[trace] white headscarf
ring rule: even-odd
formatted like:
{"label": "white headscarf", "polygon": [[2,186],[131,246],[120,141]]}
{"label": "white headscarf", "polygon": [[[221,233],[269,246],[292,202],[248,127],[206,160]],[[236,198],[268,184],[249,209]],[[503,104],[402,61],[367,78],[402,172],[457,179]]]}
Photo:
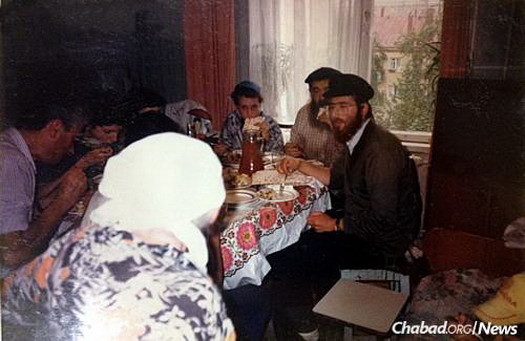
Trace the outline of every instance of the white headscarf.
{"label": "white headscarf", "polygon": [[156,228],[169,230],[188,247],[188,256],[197,267],[204,271],[208,258],[206,242],[200,230],[191,221],[221,205],[225,197],[221,164],[209,146],[201,141],[177,133],[164,133],[150,136],[131,144],[121,152],[108,160],[99,189],[104,200],[100,200],[100,205],[94,208],[89,217],[91,221],[103,226],[107,225],[131,232]]}
{"label": "white headscarf", "polygon": [[[199,103],[192,100],[184,100],[179,102],[167,104],[164,111],[165,115],[172,119],[175,122],[187,133],[188,124],[192,124],[195,116],[189,114],[190,111],[199,109],[205,112],[209,112],[204,106]],[[205,119],[201,119],[207,127],[207,130],[211,128],[211,121]],[[209,134],[209,131],[204,132]]]}

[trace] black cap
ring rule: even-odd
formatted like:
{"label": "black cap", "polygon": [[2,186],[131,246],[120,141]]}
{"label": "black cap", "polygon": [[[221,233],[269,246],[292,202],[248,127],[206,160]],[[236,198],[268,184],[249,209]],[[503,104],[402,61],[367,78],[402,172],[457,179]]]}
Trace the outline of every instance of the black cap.
{"label": "black cap", "polygon": [[335,69],[328,67],[322,67],[318,69],[317,69],[308,75],[304,82],[310,84],[311,82],[316,81],[327,79],[331,79],[332,77],[343,74],[339,71]]}
{"label": "black cap", "polygon": [[374,95],[374,90],[367,81],[360,77],[356,75],[352,74],[342,74],[331,78],[330,87],[323,95],[325,99],[340,96],[355,96],[360,97],[361,100],[366,101],[370,100]]}
{"label": "black cap", "polygon": [[249,89],[259,94],[261,94],[261,89],[259,85],[251,81],[245,80],[246,81],[242,81],[235,86],[233,93],[236,93],[242,91],[243,88]]}

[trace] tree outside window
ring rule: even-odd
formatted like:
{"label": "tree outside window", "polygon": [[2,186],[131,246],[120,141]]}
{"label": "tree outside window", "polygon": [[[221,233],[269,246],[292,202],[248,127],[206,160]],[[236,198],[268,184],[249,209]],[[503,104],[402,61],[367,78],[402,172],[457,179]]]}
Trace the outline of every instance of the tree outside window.
{"label": "tree outside window", "polygon": [[[436,85],[439,69],[439,45],[441,30],[441,1],[425,1],[421,7],[416,0],[411,5],[395,4],[394,9],[389,9],[388,4],[378,9],[376,4],[376,14],[383,10],[383,23],[381,17],[375,18],[375,25],[383,25],[387,27],[377,28],[373,47],[372,76],[372,84],[379,95],[374,98],[372,102],[376,119],[381,125],[391,130],[420,131],[430,132],[432,128],[436,93]],[[397,29],[402,32],[393,38],[391,33]],[[386,17],[390,12],[393,17]],[[396,22],[395,15],[400,16]],[[385,31],[381,36],[381,29]]]}

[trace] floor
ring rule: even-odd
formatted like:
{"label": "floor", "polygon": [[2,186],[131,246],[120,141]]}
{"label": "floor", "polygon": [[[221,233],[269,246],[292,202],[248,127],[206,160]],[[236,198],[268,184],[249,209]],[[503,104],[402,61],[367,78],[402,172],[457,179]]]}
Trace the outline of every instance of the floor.
{"label": "floor", "polygon": [[[367,334],[364,332],[357,330],[353,331],[353,335],[350,334],[352,330],[348,329],[345,329],[345,333],[342,341],[376,341],[378,340],[376,336]],[[277,340],[273,326],[273,321],[270,322],[265,335],[263,341],[275,341]]]}

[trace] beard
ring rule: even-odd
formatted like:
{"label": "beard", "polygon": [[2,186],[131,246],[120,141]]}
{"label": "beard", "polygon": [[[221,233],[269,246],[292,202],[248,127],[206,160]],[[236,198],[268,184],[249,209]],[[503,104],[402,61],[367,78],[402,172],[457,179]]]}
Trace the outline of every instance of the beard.
{"label": "beard", "polygon": [[309,107],[311,116],[316,118],[318,113],[319,113],[320,107],[319,103],[315,102],[313,99],[310,101],[310,105]]}
{"label": "beard", "polygon": [[332,120],[332,125],[334,133],[335,139],[341,143],[345,143],[349,141],[356,133],[362,125],[364,120],[363,116],[361,115],[361,111],[360,109],[355,117],[346,121],[338,118]]}

